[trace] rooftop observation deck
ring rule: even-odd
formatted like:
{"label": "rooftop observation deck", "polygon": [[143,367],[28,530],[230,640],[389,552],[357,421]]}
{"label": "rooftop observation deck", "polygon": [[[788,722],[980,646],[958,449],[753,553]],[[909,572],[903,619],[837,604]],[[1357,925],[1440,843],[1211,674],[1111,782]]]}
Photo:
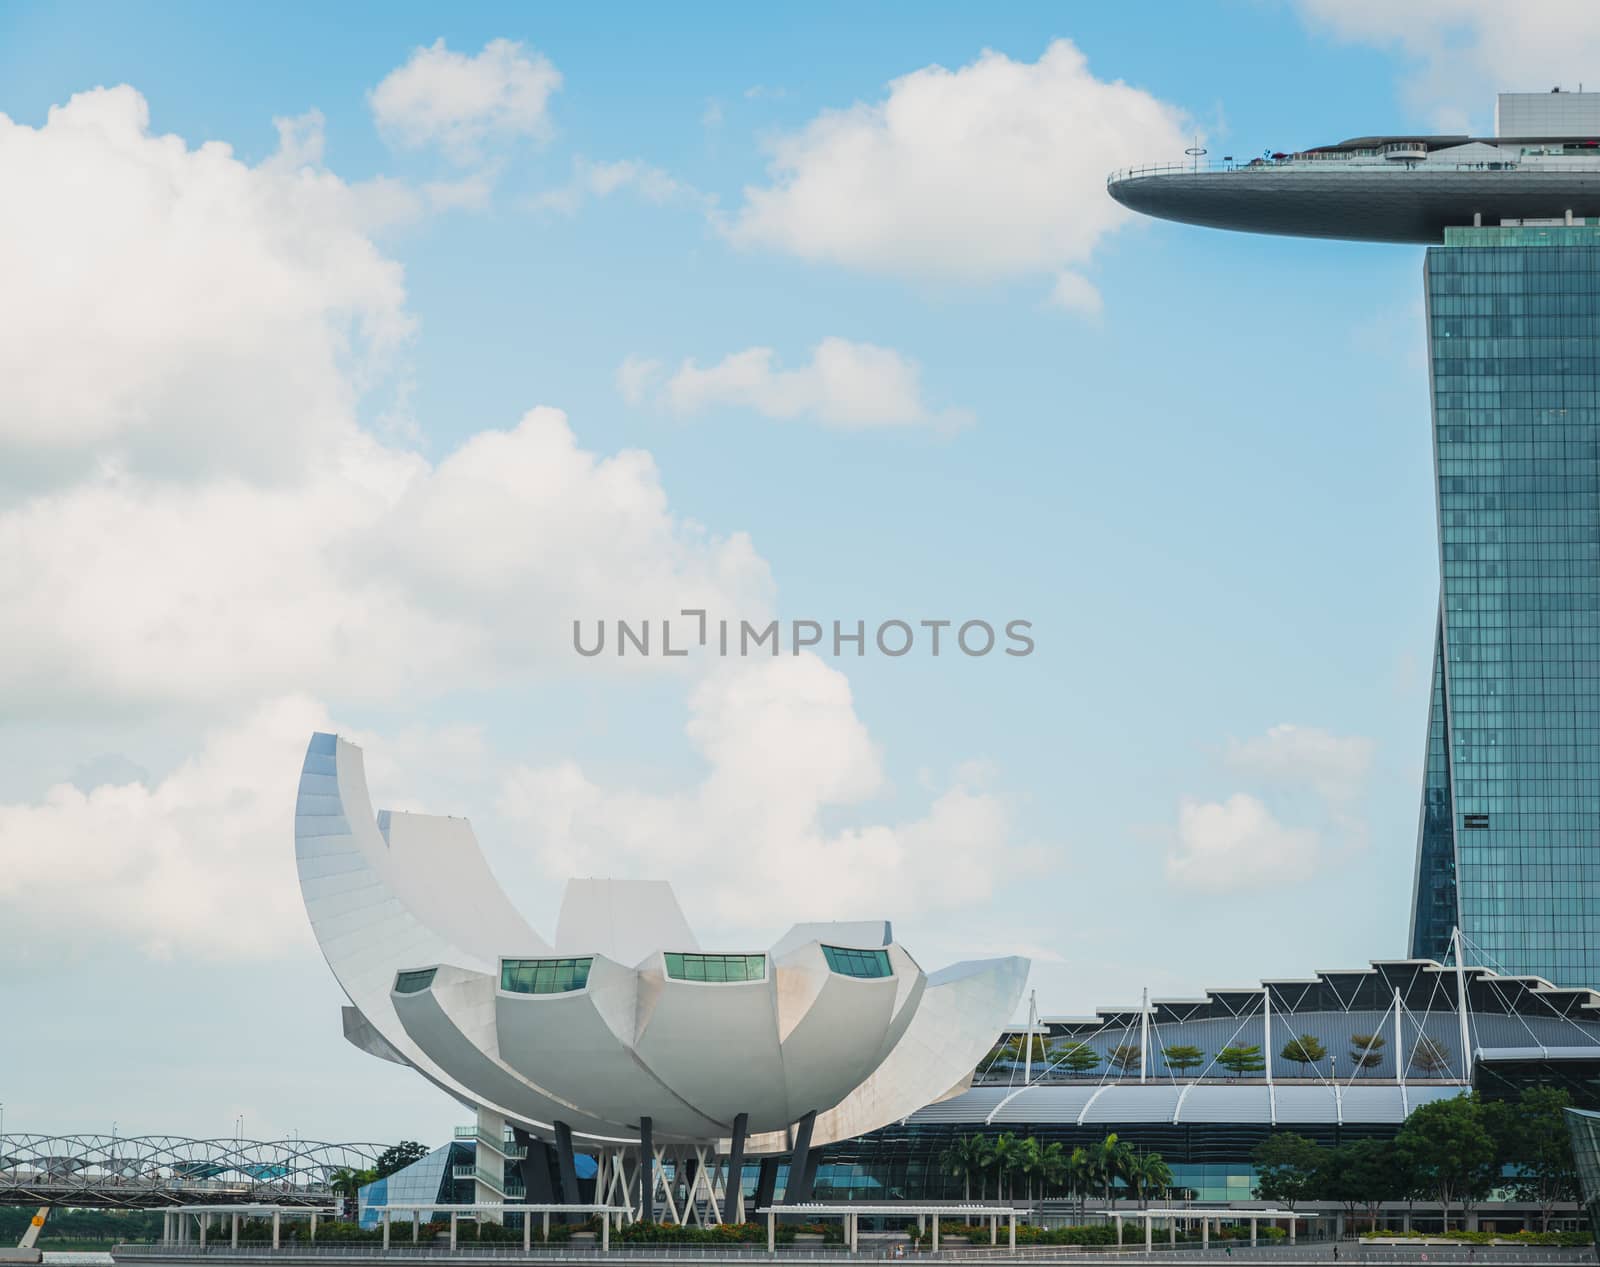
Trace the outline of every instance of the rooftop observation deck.
{"label": "rooftop observation deck", "polygon": [[1313,150],[1276,154],[1244,162],[1196,163],[1127,168],[1112,173],[1106,182],[1110,196],[1129,209],[1162,219],[1245,232],[1381,242],[1441,244],[1447,227],[1533,223],[1578,223],[1600,216],[1600,140],[1523,138],[1393,137],[1363,138]]}

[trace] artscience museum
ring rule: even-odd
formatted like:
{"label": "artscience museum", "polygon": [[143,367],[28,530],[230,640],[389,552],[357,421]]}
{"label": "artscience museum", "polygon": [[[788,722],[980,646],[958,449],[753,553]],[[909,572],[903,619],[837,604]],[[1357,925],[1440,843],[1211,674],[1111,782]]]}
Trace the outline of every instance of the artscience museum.
{"label": "artscience museum", "polygon": [[[371,1055],[407,1066],[474,1111],[473,1200],[576,1201],[580,1151],[595,1158],[594,1199],[635,1208],[644,1218],[698,1204],[731,1221],[738,1216],[745,1159],[760,1160],[757,1202],[771,1203],[779,1158],[787,1158],[785,1199],[805,1199],[823,1145],[869,1133],[963,1090],[1021,1001],[1030,964],[1020,957],[960,963],[929,973],[895,940],[889,921],[798,924],[771,946],[701,946],[667,883],[587,879],[568,882],[552,940],[531,928],[494,880],[466,819],[372,810],[360,748],[330,734],[316,734],[307,748],[296,804],[296,859],[306,910],[326,960],[350,1001],[342,1016],[346,1037]],[[675,1194],[662,1175],[695,1175],[693,1189]]]}

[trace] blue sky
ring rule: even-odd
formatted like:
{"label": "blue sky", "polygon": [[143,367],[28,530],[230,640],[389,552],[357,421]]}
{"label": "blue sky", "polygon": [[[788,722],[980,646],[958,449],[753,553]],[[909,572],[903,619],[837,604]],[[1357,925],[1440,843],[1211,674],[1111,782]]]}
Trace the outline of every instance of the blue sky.
{"label": "blue sky", "polygon": [[[706,940],[778,935],[788,918],[882,913],[928,966],[975,954],[1032,953],[1041,1009],[1055,1014],[1404,954],[1437,578],[1417,250],[1247,238],[1117,217],[1100,187],[1113,164],[1176,160],[1197,134],[1213,158],[1447,123],[1489,128],[1494,88],[1544,87],[1600,42],[1587,11],[1508,43],[1490,6],[1432,0],[1434,44],[1378,6],[1262,3],[1117,7],[810,6],[797,10],[381,5],[263,9],[0,6],[0,182],[26,190],[0,255],[22,279],[0,311],[19,387],[0,403],[0,623],[16,636],[0,718],[0,914],[9,960],[0,1006],[40,1041],[0,1046],[0,1093],[10,1129],[224,1131],[437,1138],[457,1111],[404,1073],[375,1067],[338,1038],[338,992],[305,932],[288,866],[290,794],[306,730],[332,724],[366,743],[380,801],[472,816],[491,861],[535,920],[550,925],[563,867],[672,878]],[[1034,655],[621,666],[567,650],[568,618],[663,618],[709,594],[728,610],[828,621],[1031,620]],[[750,858],[729,888],[707,878],[729,848]],[[844,357],[844,379],[820,371],[824,340]]]}

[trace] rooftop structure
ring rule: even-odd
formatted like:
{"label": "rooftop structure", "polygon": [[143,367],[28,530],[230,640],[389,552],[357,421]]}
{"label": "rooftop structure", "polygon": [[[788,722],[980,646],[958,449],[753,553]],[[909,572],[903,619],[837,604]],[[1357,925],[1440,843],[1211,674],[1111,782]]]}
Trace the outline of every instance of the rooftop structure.
{"label": "rooftop structure", "polygon": [[1390,134],[1360,137],[1293,151],[1269,151],[1257,158],[1124,169],[1108,177],[1108,192],[1121,204],[1145,214],[1196,225],[1261,233],[1372,241],[1441,244],[1446,227],[1581,223],[1600,216],[1600,93],[1501,94],[1496,136]]}

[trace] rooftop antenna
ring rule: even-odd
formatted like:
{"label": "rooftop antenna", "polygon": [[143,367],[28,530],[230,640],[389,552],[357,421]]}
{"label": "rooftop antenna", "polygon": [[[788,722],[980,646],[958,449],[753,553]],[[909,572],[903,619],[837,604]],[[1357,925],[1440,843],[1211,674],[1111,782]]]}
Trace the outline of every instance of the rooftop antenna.
{"label": "rooftop antenna", "polygon": [[1198,172],[1198,167],[1199,159],[1208,153],[1207,149],[1199,145],[1199,138],[1197,134],[1195,137],[1195,144],[1185,150],[1185,155],[1192,158],[1192,171]]}

